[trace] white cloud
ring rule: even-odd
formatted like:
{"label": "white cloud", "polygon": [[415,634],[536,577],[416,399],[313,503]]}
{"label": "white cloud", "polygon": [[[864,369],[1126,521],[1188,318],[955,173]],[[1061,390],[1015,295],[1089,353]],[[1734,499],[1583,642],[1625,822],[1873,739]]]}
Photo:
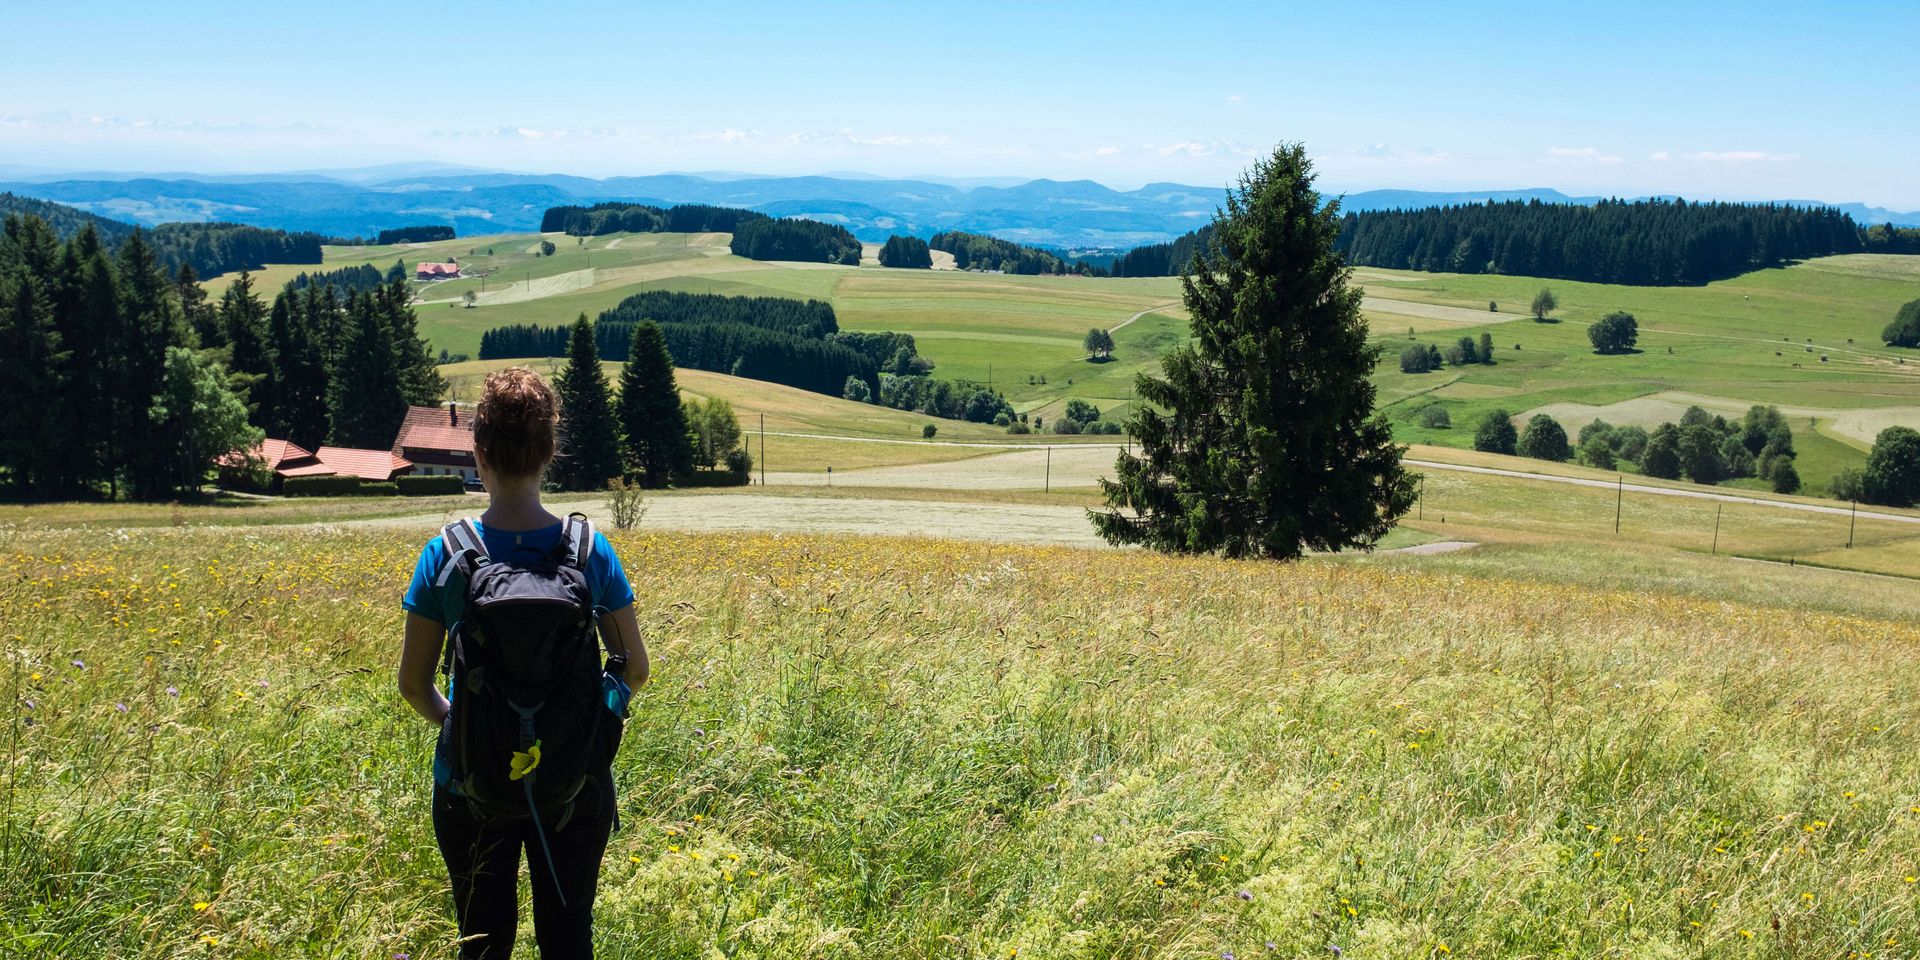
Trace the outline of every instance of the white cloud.
{"label": "white cloud", "polygon": [[1555,146],[1548,149],[1546,154],[1550,161],[1568,163],[1618,164],[1623,162],[1621,157],[1605,154],[1593,147],[1569,147]]}
{"label": "white cloud", "polygon": [[1400,148],[1384,143],[1375,143],[1342,151],[1343,156],[1361,160],[1408,162],[1426,164],[1440,163],[1453,159],[1452,155],[1445,151],[1430,147]]}
{"label": "white cloud", "polygon": [[1244,102],[1245,96],[1241,94],[1233,94],[1227,96],[1225,99],[1229,102],[1237,103]]}
{"label": "white cloud", "polygon": [[1093,155],[1102,157],[1115,155],[1119,153],[1121,148],[1117,146],[1105,145],[1096,148],[1092,151]]}
{"label": "white cloud", "polygon": [[1799,155],[1790,153],[1786,154],[1747,150],[1709,151],[1684,154],[1683,158],[1690,161],[1719,164],[1741,164],[1791,162],[1799,159]]}
{"label": "white cloud", "polygon": [[1647,159],[1654,162],[1666,162],[1672,159],[1671,154],[1667,151],[1658,151],[1649,155]]}
{"label": "white cloud", "polygon": [[1179,155],[1191,158],[1203,158],[1218,155],[1227,155],[1243,157],[1253,157],[1258,155],[1258,151],[1238,142],[1216,138],[1205,140],[1191,140],[1162,145],[1143,145],[1145,149],[1164,157]]}

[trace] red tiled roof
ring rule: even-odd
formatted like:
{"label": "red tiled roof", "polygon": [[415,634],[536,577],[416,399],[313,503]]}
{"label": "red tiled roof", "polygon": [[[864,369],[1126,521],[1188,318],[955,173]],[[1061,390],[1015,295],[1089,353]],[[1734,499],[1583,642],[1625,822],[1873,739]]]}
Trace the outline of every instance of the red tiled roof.
{"label": "red tiled roof", "polygon": [[287,440],[269,438],[245,452],[236,451],[223,455],[215,461],[217,466],[236,468],[243,467],[248,459],[259,460],[268,470],[279,470],[282,464],[302,461],[313,457],[312,453]]}
{"label": "red tiled roof", "polygon": [[416,266],[416,276],[443,276],[447,277],[458,276],[460,268],[457,263],[446,263],[422,262]]}
{"label": "red tiled roof", "polygon": [[398,455],[405,448],[423,451],[445,451],[471,455],[473,448],[472,411],[459,411],[451,416],[445,407],[410,406],[396,436],[392,451]]}
{"label": "red tiled roof", "polygon": [[309,458],[309,461],[292,466],[277,467],[275,472],[282,477],[294,477],[332,475],[336,473],[335,468],[323,462]]}
{"label": "red tiled roof", "polygon": [[356,476],[366,480],[384,481],[392,478],[396,473],[411,468],[412,463],[406,459],[389,451],[323,446],[315,453],[321,464],[338,474]]}

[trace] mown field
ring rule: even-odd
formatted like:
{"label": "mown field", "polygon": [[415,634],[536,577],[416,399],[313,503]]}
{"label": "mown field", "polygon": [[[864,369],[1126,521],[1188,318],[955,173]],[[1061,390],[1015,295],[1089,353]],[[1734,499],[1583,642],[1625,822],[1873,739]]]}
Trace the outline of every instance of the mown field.
{"label": "mown field", "polygon": [[[1516,545],[1453,555],[1274,565],[933,540],[616,534],[658,662],[617,763],[624,824],[609,852],[598,913],[602,955],[626,957],[1205,957],[1674,956],[1905,956],[1920,931],[1920,762],[1909,733],[1920,720],[1920,625],[1881,589],[1788,587],[1820,574],[1635,550]],[[429,731],[393,693],[400,592],[427,527],[158,529],[125,539],[14,525],[0,542],[0,604],[11,711],[0,857],[0,952],[19,957],[437,957],[450,949],[450,908],[427,817]]]}

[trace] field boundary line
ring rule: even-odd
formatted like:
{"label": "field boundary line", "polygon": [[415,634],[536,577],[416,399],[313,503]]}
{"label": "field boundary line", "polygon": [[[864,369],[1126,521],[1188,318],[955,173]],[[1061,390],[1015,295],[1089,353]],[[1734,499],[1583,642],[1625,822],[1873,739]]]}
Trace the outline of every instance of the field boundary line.
{"label": "field boundary line", "polygon": [[[1577,477],[1564,477],[1513,470],[1411,459],[1404,459],[1404,463],[1419,467],[1574,485],[1592,488],[1630,490],[1634,492],[1803,511],[1844,517],[1856,514],[1847,507],[1800,503],[1703,491],[1689,490]],[[1890,514],[1873,511],[1857,511],[1857,517],[1920,525],[1920,516]]]}

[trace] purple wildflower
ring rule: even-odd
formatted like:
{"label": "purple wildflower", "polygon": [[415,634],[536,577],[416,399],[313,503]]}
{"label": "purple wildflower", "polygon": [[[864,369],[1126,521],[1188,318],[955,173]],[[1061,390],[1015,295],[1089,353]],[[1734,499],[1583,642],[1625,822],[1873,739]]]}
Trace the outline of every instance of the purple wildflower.
{"label": "purple wildflower", "polygon": [[1092,838],[1093,842],[1097,844],[1103,844],[1105,840],[1104,836],[1100,834],[1094,834]]}
{"label": "purple wildflower", "polygon": [[177,697],[179,692],[177,687],[169,685],[165,691],[170,697]]}
{"label": "purple wildflower", "polygon": [[24,701],[25,710],[26,709],[30,711],[36,708],[36,703],[30,699]]}
{"label": "purple wildflower", "polygon": [[1236,960],[1235,954],[1230,951],[1222,951],[1221,956],[1222,960]]}
{"label": "purple wildflower", "polygon": [[71,661],[72,666],[78,669],[85,669],[86,665],[83,660],[76,658]]}
{"label": "purple wildflower", "polygon": [[1237,893],[1237,897],[1241,900],[1250,902],[1253,898],[1253,896],[1249,890],[1242,889]]}
{"label": "purple wildflower", "polygon": [[124,703],[116,703],[115,706],[116,711],[123,714],[128,712],[128,706]]}
{"label": "purple wildflower", "polygon": [[258,682],[259,687],[262,689],[269,689],[269,681],[263,679]]}

